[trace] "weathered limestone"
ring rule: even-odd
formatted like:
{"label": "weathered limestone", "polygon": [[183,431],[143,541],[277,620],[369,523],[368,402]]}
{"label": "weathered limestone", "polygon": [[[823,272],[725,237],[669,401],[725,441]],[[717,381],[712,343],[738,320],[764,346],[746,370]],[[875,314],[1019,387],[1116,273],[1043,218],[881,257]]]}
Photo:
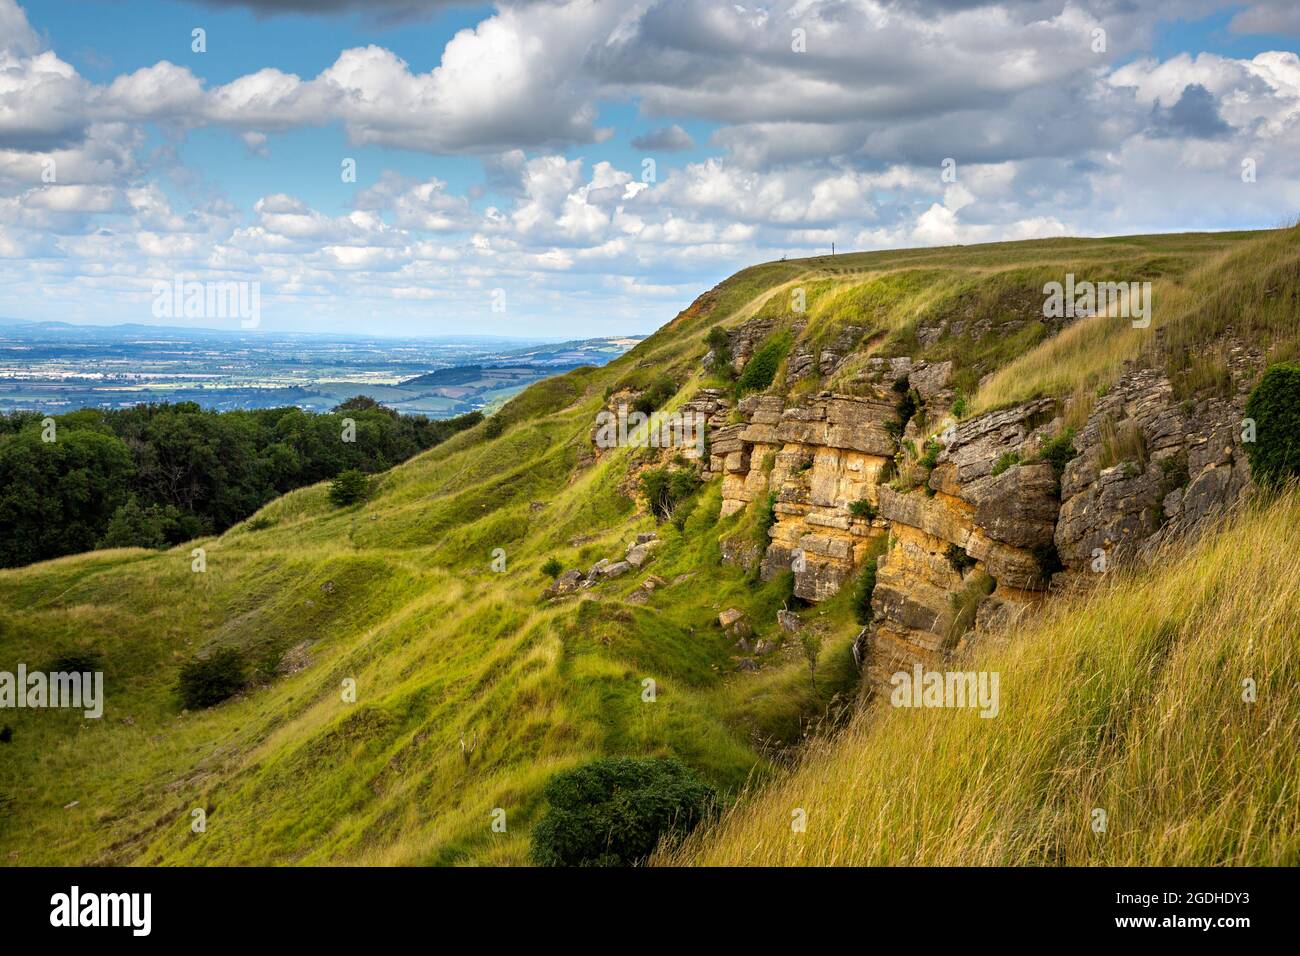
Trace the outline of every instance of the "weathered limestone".
{"label": "weathered limestone", "polygon": [[[1060,425],[1052,422],[1053,402],[1041,401],[985,415],[961,424],[952,433],[928,479],[929,496],[919,488],[905,494],[886,486],[879,492],[879,517],[888,522],[892,546],[879,562],[872,605],[874,621],[868,632],[868,671],[877,681],[918,661],[929,662],[960,645],[964,636],[954,622],[958,614],[953,598],[983,575],[990,577],[991,595],[977,590],[972,600],[979,600],[972,622],[977,630],[988,629],[1016,617],[1037,600],[1048,585],[1049,563],[1058,506],[1055,477],[1051,463],[1034,461],[1042,437]],[[1004,460],[1003,471],[993,473]]]}
{"label": "weathered limestone", "polygon": [[1097,404],[1074,443],[1081,453],[1067,465],[1062,481],[1062,502],[1054,539],[1069,578],[1136,557],[1149,561],[1168,537],[1186,532],[1240,501],[1250,491],[1250,472],[1241,439],[1245,400],[1260,363],[1259,357],[1239,348],[1230,352],[1231,393],[1178,402],[1169,380],[1160,369],[1131,369]]}
{"label": "weathered limestone", "polygon": [[[851,514],[850,504],[863,499],[874,505],[880,480],[889,467],[896,444],[887,426],[898,419],[894,404],[883,396],[849,396],[824,393],[809,402],[785,409],[779,396],[757,396],[743,400],[737,408],[747,421],[737,433],[727,429],[723,447],[713,444],[715,467],[723,472],[723,517],[774,491],[776,520],[761,562],[764,579],[791,569],[795,574],[795,595],[808,600],[822,600],[834,594],[854,569],[868,539],[882,530]],[[724,558],[750,566],[751,554],[724,541]]]}

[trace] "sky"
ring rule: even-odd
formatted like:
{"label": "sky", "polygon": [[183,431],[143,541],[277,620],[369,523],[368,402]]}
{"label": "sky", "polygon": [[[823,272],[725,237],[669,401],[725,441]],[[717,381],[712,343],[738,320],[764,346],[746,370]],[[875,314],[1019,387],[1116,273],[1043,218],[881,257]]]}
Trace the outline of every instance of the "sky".
{"label": "sky", "polygon": [[1300,3],[1100,0],[777,0],[753,5],[702,0],[510,0],[492,5],[410,0],[0,0],[0,318],[106,324],[130,322],[238,328],[239,318],[160,315],[161,289],[183,281],[257,288],[261,329],[404,335],[495,334],[562,339],[650,332],[738,268],[786,256],[1049,237],[1274,227],[1300,215]]}

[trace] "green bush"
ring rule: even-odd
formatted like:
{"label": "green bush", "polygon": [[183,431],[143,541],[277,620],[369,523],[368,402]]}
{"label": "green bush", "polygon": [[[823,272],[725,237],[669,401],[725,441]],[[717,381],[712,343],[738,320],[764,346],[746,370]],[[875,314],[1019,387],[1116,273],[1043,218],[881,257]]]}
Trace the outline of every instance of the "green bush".
{"label": "green bush", "polygon": [[1270,367],[1248,397],[1244,415],[1255,422],[1255,441],[1245,443],[1253,477],[1262,486],[1279,487],[1289,479],[1300,475],[1300,363],[1286,363]]}
{"label": "green bush", "polygon": [[714,368],[719,371],[729,370],[733,355],[731,349],[729,337],[725,329],[720,326],[713,326],[706,337],[706,344],[713,353],[715,358]]}
{"label": "green bush", "polygon": [[1002,455],[993,466],[991,473],[994,476],[1000,475],[1008,470],[1012,467],[1019,464],[1021,460],[1020,455],[1016,452],[1007,452]]}
{"label": "green bush", "polygon": [[982,602],[996,587],[996,581],[986,573],[978,571],[968,579],[959,591],[950,595],[949,600],[954,613],[943,639],[944,650],[952,650],[957,646],[963,636],[974,627],[979,606]]}
{"label": "green bush", "polygon": [[1050,462],[1058,482],[1063,474],[1066,464],[1078,454],[1073,444],[1075,432],[1073,428],[1066,428],[1056,435],[1043,442],[1036,456],[1036,460]]}
{"label": "green bush", "polygon": [[677,391],[678,387],[674,381],[666,376],[662,376],[636,398],[633,402],[632,409],[648,416],[669,401]]}
{"label": "green bush", "polygon": [[554,579],[558,577],[563,570],[563,566],[559,560],[552,556],[541,566],[541,573]]}
{"label": "green bush", "polygon": [[849,507],[850,513],[855,517],[864,519],[868,521],[874,520],[877,515],[877,509],[869,500],[864,498],[852,502]]}
{"label": "green bush", "polygon": [[938,456],[942,450],[942,446],[934,439],[931,439],[926,442],[923,455],[919,459],[919,464],[926,469],[931,470],[936,466]]}
{"label": "green bush", "polygon": [[484,428],[484,434],[489,439],[494,439],[500,436],[505,430],[507,423],[499,412],[489,417]]}
{"label": "green bush", "polygon": [[762,547],[766,547],[769,542],[769,531],[776,523],[775,505],[777,500],[777,492],[770,492],[760,505],[755,524],[755,537]]}
{"label": "green bush", "polygon": [[694,471],[687,469],[671,469],[662,467],[648,470],[641,475],[641,488],[655,517],[660,520],[670,517],[678,505],[690,497],[698,489],[699,481]]}
{"label": "green bush", "polygon": [[872,546],[864,557],[862,569],[855,584],[851,602],[856,621],[862,625],[870,624],[874,618],[871,605],[877,578],[877,567],[878,559],[888,548],[888,539],[882,536],[873,542]]}
{"label": "green bush", "polygon": [[737,393],[742,394],[753,391],[761,391],[769,387],[775,379],[775,375],[791,344],[790,338],[786,333],[771,338],[753,354],[741,373],[737,383]]}
{"label": "green bush", "polygon": [[227,648],[215,652],[206,658],[195,658],[183,665],[179,677],[177,690],[182,706],[188,709],[199,709],[209,707],[230,697],[242,688],[247,681],[246,666],[243,656],[238,650]]}
{"label": "green bush", "polygon": [[533,830],[531,856],[534,863],[545,866],[630,866],[646,861],[661,840],[676,841],[691,831],[716,805],[716,792],[693,771],[673,758],[610,757],[597,760],[554,776],[544,788],[549,810]]}
{"label": "green bush", "polygon": [[901,397],[897,406],[898,422],[886,422],[886,430],[896,438],[902,435],[908,423],[916,413],[921,404],[917,393],[909,387],[907,378],[902,378],[896,382],[893,388],[896,393],[900,393]]}
{"label": "green bush", "polygon": [[330,484],[329,495],[330,501],[337,506],[341,507],[353,504],[364,499],[369,494],[369,480],[363,472],[355,469],[347,469],[335,477]]}
{"label": "green bush", "polygon": [[68,674],[94,672],[102,669],[100,656],[95,650],[71,648],[58,652],[46,668],[48,672]]}

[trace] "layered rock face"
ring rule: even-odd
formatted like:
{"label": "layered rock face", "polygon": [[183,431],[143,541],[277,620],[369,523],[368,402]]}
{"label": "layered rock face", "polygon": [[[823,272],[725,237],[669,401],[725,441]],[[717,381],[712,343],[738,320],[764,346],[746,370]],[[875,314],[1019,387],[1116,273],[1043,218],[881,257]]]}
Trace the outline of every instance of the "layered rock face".
{"label": "layered rock face", "polygon": [[[771,501],[774,520],[764,544],[744,536],[720,542],[724,561],[758,569],[765,580],[791,569],[796,597],[815,602],[831,597],[870,560],[877,562],[870,623],[856,646],[873,685],[918,662],[930,665],[1021,616],[1053,589],[1093,580],[1127,560],[1153,560],[1163,542],[1242,500],[1252,486],[1241,439],[1244,404],[1263,357],[1229,345],[1225,354],[1229,379],[1212,389],[1184,387],[1185,399],[1159,368],[1130,368],[1096,403],[1079,433],[1068,432],[1059,402],[1044,398],[951,424],[953,363],[873,356],[836,379],[843,388],[793,402],[774,392],[746,396],[732,410],[722,390],[700,390],[681,410],[708,426],[708,456],[697,463],[706,477],[721,479],[722,517]],[[815,374],[835,374],[863,337],[862,328],[849,326],[823,350],[795,340],[779,390]],[[740,371],[778,322],[754,319],[728,334],[736,372]],[[903,407],[917,410],[906,424],[899,419]]]}
{"label": "layered rock face", "polygon": [[[881,489],[879,516],[889,523],[890,549],[879,559],[872,603],[873,621],[867,648],[868,671],[875,682],[883,682],[894,672],[960,647],[970,626],[982,631],[1010,619],[1038,600],[1049,584],[1050,553],[1058,507],[1054,467],[1048,462],[1033,461],[1046,437],[1058,429],[1053,401],[1045,400],[976,418],[953,428],[924,489],[903,493],[887,486]],[[1022,461],[999,471],[999,462]]]}
{"label": "layered rock face", "polygon": [[1063,563],[1072,571],[1135,557],[1150,560],[1164,540],[1187,531],[1245,498],[1252,484],[1242,439],[1245,402],[1260,358],[1238,348],[1231,352],[1228,365],[1232,381],[1225,394],[1178,401],[1171,381],[1157,368],[1128,371],[1111,391],[1097,403],[1075,445],[1082,453],[1068,464],[1062,480],[1062,505],[1054,540]]}
{"label": "layered rock face", "polygon": [[1090,583],[1128,560],[1155,560],[1164,541],[1202,526],[1206,519],[1234,506],[1250,493],[1251,480],[1241,440],[1244,403],[1259,366],[1259,358],[1238,350],[1229,362],[1233,382],[1225,394],[1179,400],[1169,379],[1159,369],[1130,369],[1097,404],[1072,444],[1077,454],[1065,463],[1059,482],[1053,464],[1039,459],[1046,441],[1064,431],[1053,401],[1042,400],[965,421],[952,430],[925,485],[929,494],[881,488],[879,516],[889,522],[891,547],[879,561],[873,601],[874,623],[866,636],[868,671],[875,684],[918,661],[929,662],[1006,623],[1034,605],[1049,588]]}
{"label": "layered rock face", "polygon": [[896,444],[888,426],[897,427],[897,411],[891,396],[852,396],[823,393],[810,402],[785,408],[779,396],[751,396],[737,405],[743,421],[718,430],[711,442],[712,468],[722,475],[723,516],[774,493],[776,521],[761,566],[765,579],[788,569],[795,571],[795,595],[815,602],[834,594],[856,566],[869,538],[881,534],[884,527],[852,514],[849,506],[862,499],[876,506],[880,479],[890,465]]}
{"label": "layered rock face", "polygon": [[620,485],[624,493],[635,499],[641,473],[646,469],[665,466],[682,458],[704,471],[709,467],[709,435],[725,422],[730,408],[730,401],[720,389],[701,389],[673,413],[655,412],[648,416],[635,412],[633,405],[639,393],[631,391],[620,391],[610,396],[590,433],[594,461],[598,462],[614,448],[631,447],[641,450],[634,464]]}

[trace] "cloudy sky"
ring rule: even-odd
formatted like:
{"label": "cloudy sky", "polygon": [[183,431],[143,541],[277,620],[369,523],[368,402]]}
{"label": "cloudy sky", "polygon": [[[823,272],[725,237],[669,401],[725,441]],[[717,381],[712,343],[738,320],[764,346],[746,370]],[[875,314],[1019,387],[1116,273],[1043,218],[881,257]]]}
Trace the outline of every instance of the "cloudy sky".
{"label": "cloudy sky", "polygon": [[1300,5],[1287,0],[1227,4],[1204,0],[779,0],[750,4],[697,0],[511,0],[488,6],[433,0],[0,0],[0,318],[103,323],[152,322],[156,281],[259,281],[263,328],[405,334],[493,333],[564,338],[650,331],[736,268],[788,255],[1022,238],[1278,226],[1300,210]]}

